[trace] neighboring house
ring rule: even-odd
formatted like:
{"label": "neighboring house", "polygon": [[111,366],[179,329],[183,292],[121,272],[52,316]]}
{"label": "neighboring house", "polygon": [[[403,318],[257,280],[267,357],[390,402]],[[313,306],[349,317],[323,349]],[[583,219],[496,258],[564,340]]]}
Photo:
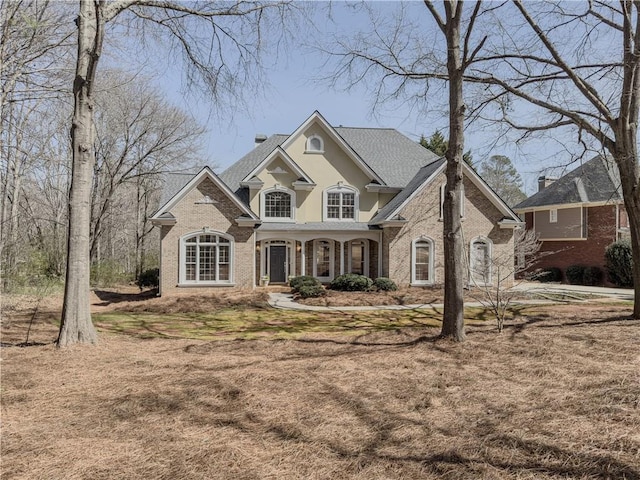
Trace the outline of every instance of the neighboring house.
{"label": "neighboring house", "polygon": [[605,265],[604,253],[607,246],[620,238],[628,235],[628,221],[622,198],[618,171],[613,161],[602,156],[597,156],[558,179],[543,177],[539,177],[539,191],[513,208],[525,220],[526,228],[534,230],[542,242],[538,260],[531,265],[530,270],[558,267],[563,270],[572,265],[597,266],[604,269]]}
{"label": "neighboring house", "polygon": [[[445,161],[393,129],[333,127],[316,111],[291,134],[256,137],[256,148],[218,176],[206,167],[195,175],[171,175],[167,180],[163,204],[151,220],[161,228],[161,294],[174,293],[179,290],[228,286],[255,287],[265,275],[274,283],[286,283],[289,276],[312,275],[327,283],[337,275],[350,272],[376,277],[389,277],[402,285],[432,285],[444,282],[443,259],[442,210]],[[513,229],[521,223],[517,216],[471,169],[464,165],[464,237],[471,253],[471,259],[459,259],[475,266],[473,282],[492,283],[491,259],[500,254],[513,259]]]}

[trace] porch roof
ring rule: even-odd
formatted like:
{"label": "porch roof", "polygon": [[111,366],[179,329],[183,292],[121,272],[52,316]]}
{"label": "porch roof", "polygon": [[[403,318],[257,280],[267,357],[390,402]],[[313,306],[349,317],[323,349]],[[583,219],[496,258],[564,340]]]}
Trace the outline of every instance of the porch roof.
{"label": "porch roof", "polygon": [[377,231],[381,229],[376,226],[372,226],[365,222],[320,222],[298,223],[274,222],[265,222],[256,229],[261,232],[276,231],[321,232],[325,232],[330,231],[335,232],[346,231],[350,232],[357,231]]}

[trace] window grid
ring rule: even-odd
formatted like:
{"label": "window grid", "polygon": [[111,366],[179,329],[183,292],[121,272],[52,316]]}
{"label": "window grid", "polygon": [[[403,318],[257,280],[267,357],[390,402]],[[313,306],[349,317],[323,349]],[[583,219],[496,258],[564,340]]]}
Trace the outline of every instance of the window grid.
{"label": "window grid", "polygon": [[425,241],[420,241],[415,243],[415,280],[419,282],[429,282],[430,280],[429,274],[430,258],[431,253],[430,250],[430,243]]}
{"label": "window grid", "polygon": [[339,192],[327,192],[327,218],[334,219],[355,219],[355,193]]}
{"label": "window grid", "polygon": [[365,247],[364,242],[360,241],[355,241],[351,243],[351,273],[363,275],[365,274],[364,264],[365,256]]}
{"label": "window grid", "polygon": [[272,218],[291,218],[291,196],[285,192],[270,192],[264,195],[265,203],[265,216]]}
{"label": "window grid", "polygon": [[331,249],[328,241],[321,241],[317,243],[316,262],[316,273],[317,277],[321,277],[326,278],[330,276]]}
{"label": "window grid", "polygon": [[225,282],[230,280],[230,266],[231,268],[230,255],[231,243],[229,239],[217,235],[207,234],[201,234],[184,240],[185,244],[185,260],[184,275],[185,281],[194,282]]}

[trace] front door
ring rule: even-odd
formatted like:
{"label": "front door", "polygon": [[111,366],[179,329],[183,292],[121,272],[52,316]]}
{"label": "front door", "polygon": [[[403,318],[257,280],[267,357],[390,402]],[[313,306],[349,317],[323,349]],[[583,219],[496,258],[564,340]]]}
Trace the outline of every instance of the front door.
{"label": "front door", "polygon": [[286,245],[271,245],[269,248],[269,272],[270,282],[275,283],[285,283],[287,279],[286,273],[287,267]]}

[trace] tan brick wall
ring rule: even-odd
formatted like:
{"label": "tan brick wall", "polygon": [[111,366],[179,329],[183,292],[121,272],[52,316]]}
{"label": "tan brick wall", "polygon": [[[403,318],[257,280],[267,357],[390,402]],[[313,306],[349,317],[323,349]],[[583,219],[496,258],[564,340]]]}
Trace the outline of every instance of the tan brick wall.
{"label": "tan brick wall", "polygon": [[[232,264],[233,278],[231,283],[237,287],[253,288],[254,284],[254,232],[252,227],[240,227],[235,223],[234,219],[240,216],[242,212],[210,179],[204,178],[201,183],[190,191],[171,211],[178,221],[172,226],[163,226],[161,232],[161,246],[162,250],[161,267],[161,294],[166,295],[180,292],[199,293],[221,288],[225,286],[179,287],[179,268],[180,238],[185,235],[209,228],[213,231],[225,233],[233,237],[234,243]],[[216,203],[212,204],[197,204],[206,194]]]}
{"label": "tan brick wall", "polygon": [[[444,284],[444,263],[443,224],[439,218],[440,210],[440,199],[439,186],[446,182],[444,173],[414,198],[401,210],[400,215],[409,221],[403,227],[389,227],[384,229],[383,240],[383,252],[389,252],[388,258],[383,258],[383,276],[388,276],[401,285],[408,285],[411,281],[412,241],[422,235],[429,237],[434,241],[434,284]],[[465,208],[462,223],[466,257],[462,260],[468,268],[468,252],[471,239],[480,236],[487,237],[493,242],[492,254],[494,264],[493,281],[497,278],[497,265],[507,263],[507,267],[501,267],[501,273],[510,272],[507,284],[513,281],[513,231],[509,229],[501,229],[497,224],[504,216],[472,182],[465,177],[464,183],[465,195]]]}

